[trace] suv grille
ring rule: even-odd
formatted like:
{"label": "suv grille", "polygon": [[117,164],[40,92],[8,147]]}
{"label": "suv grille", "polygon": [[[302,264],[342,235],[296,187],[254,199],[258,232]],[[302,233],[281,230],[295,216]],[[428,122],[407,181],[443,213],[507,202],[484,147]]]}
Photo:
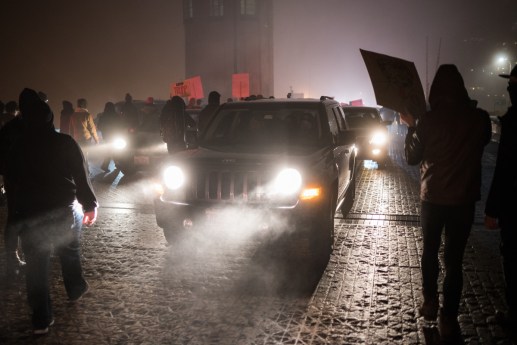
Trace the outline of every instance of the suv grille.
{"label": "suv grille", "polygon": [[225,170],[223,171],[212,171],[196,172],[194,181],[191,186],[192,197],[197,200],[214,201],[245,202],[259,203],[268,201],[266,193],[266,184],[270,180],[264,172],[252,171],[231,171]]}

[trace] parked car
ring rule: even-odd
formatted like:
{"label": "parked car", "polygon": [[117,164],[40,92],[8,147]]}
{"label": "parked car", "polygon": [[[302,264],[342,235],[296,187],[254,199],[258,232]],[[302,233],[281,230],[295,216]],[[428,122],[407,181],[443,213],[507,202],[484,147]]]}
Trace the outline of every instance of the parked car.
{"label": "parked car", "polygon": [[[155,113],[150,113],[145,111],[145,101],[135,100],[134,103],[140,115],[140,126],[133,128],[125,128],[116,136],[111,144],[115,165],[125,174],[129,174],[139,171],[148,171],[157,168],[162,160],[168,155],[166,144],[163,142],[160,131],[159,115],[166,101],[160,100],[155,100],[153,105],[157,108]],[[185,132],[186,137],[193,138],[197,137],[197,119],[200,109],[187,109],[188,120]],[[118,102],[116,106],[118,110],[124,102]],[[192,142],[191,138],[186,140]]]}
{"label": "parked car", "polygon": [[387,126],[392,124],[393,120],[383,120],[378,109],[374,107],[356,106],[345,106],[343,109],[345,113],[345,118],[348,126],[356,132],[356,143],[358,150],[358,160],[371,160],[376,162],[381,169],[385,167],[389,158],[388,154],[389,142],[389,134]]}
{"label": "parked car", "polygon": [[162,167],[160,179],[160,194],[155,198],[154,203],[157,224],[163,229],[166,240],[172,244],[184,236],[189,237],[209,229],[217,232],[232,231],[236,233],[246,233],[263,238],[275,237],[272,243],[284,245],[288,248],[295,248],[296,255],[315,262],[328,261],[334,241],[334,218],[336,210],[348,214],[355,197],[355,173],[356,161],[355,138],[346,125],[343,111],[339,103],[327,97],[319,99],[272,99],[226,103],[220,106],[197,141],[197,147],[169,156]]}

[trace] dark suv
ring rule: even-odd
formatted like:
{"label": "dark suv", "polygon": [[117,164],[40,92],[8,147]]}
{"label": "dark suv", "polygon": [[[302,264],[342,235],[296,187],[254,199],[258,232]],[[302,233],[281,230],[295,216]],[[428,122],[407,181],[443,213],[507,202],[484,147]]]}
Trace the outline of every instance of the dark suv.
{"label": "dark suv", "polygon": [[273,99],[225,103],[217,110],[197,142],[197,147],[169,156],[162,168],[161,193],[155,200],[156,223],[163,229],[166,240],[171,244],[185,235],[201,234],[203,230],[229,235],[259,237],[279,243],[294,250],[293,254],[316,260],[328,261],[334,241],[334,217],[337,210],[348,214],[355,197],[355,169],[356,159],[355,138],[346,125],[343,111],[339,103],[327,97],[319,99]]}
{"label": "dark suv", "polygon": [[345,106],[344,109],[346,121],[349,128],[355,131],[357,150],[358,148],[358,160],[370,160],[375,161],[380,169],[384,168],[388,162],[389,133],[387,127],[393,121],[384,121],[378,109],[374,107],[358,106]]}

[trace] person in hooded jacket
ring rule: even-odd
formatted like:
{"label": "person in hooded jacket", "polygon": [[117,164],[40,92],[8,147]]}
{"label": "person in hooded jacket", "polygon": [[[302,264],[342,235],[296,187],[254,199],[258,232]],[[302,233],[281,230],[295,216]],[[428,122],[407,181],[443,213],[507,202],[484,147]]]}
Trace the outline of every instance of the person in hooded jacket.
{"label": "person in hooded jacket", "polygon": [[167,145],[167,149],[169,153],[173,153],[182,150],[186,149],[185,138],[185,129],[187,125],[186,105],[183,99],[178,96],[174,96],[169,100],[168,100],[162,109],[160,116],[160,132],[163,140]]}
{"label": "person in hooded jacket", "polygon": [[64,100],[62,102],[62,109],[60,115],[60,133],[69,134],[70,134],[70,124],[71,118],[75,111],[73,105],[70,101]]}
{"label": "person in hooded jacket", "polygon": [[497,319],[501,321],[515,331],[517,323],[517,221],[515,214],[517,207],[515,196],[517,192],[517,171],[514,166],[517,156],[517,65],[507,74],[499,75],[508,79],[508,89],[511,105],[505,114],[499,118],[501,129],[495,168],[493,178],[485,206],[485,226],[489,229],[495,229],[500,228],[502,261],[506,287],[505,288],[508,312],[497,311]]}
{"label": "person in hooded jacket", "polygon": [[[443,340],[448,341],[461,337],[459,325],[457,319],[463,284],[462,262],[465,248],[474,219],[476,202],[481,198],[481,161],[484,148],[491,140],[491,119],[486,111],[473,107],[464,84],[463,79],[456,66],[451,64],[444,64],[439,67],[432,83],[429,96],[430,110],[417,120],[410,114],[400,114],[402,121],[408,125],[408,130],[405,140],[405,157],[408,164],[413,165],[420,164],[420,188],[421,210],[420,221],[423,234],[423,250],[421,259],[422,275],[423,303],[419,310],[420,315],[427,321],[435,321],[440,310],[438,327]],[[441,244],[442,232],[444,232],[444,256],[445,274],[443,284],[443,304],[439,311],[438,283],[439,265],[438,253]]]}
{"label": "person in hooded jacket", "polygon": [[16,230],[21,239],[22,248],[26,259],[26,287],[28,302],[32,312],[33,334],[38,335],[47,334],[54,321],[49,282],[51,251],[59,257],[65,290],[70,301],[76,301],[88,291],[88,284],[83,275],[80,253],[80,236],[82,225],[91,226],[96,221],[98,204],[89,178],[86,160],[77,142],[71,136],[56,132],[53,123],[53,114],[46,102],[23,95],[28,94],[37,95],[33,90],[24,88],[19,99],[28,100],[20,103],[23,119],[21,135],[13,144],[7,156],[6,174],[12,186],[14,193],[13,211],[16,217]]}
{"label": "person in hooded jacket", "polygon": [[[106,102],[105,104],[104,111],[98,115],[98,129],[101,131],[104,142],[109,143],[115,138],[117,134],[121,135],[125,132],[125,128],[122,117],[116,110],[115,104],[112,102]],[[101,169],[108,172],[110,164],[113,159],[113,153],[109,146],[106,151],[106,154],[101,165]]]}
{"label": "person in hooded jacket", "polygon": [[121,108],[121,115],[124,120],[128,130],[131,133],[138,129],[140,125],[140,115],[138,110],[136,106],[133,102],[133,98],[128,92],[125,96],[125,101]]}
{"label": "person in hooded jacket", "polygon": [[204,129],[212,116],[220,105],[220,99],[221,95],[216,91],[210,91],[208,99],[208,104],[203,108],[199,114],[198,121],[198,131],[201,133]]}

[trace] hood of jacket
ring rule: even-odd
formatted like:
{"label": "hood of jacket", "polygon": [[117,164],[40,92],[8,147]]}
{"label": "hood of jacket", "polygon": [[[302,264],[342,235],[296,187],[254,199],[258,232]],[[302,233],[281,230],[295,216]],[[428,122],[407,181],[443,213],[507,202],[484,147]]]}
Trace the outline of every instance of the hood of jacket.
{"label": "hood of jacket", "polygon": [[54,116],[48,104],[41,100],[35,91],[27,88],[22,91],[19,98],[20,102],[20,109],[24,123],[25,128],[29,135],[47,132],[50,130],[54,130],[54,123],[53,125]]}
{"label": "hood of jacket", "polygon": [[464,81],[456,66],[451,64],[444,64],[439,67],[431,85],[429,97],[429,103],[432,110],[434,110],[444,105],[450,106],[451,105],[468,105],[470,99],[464,84]]}

